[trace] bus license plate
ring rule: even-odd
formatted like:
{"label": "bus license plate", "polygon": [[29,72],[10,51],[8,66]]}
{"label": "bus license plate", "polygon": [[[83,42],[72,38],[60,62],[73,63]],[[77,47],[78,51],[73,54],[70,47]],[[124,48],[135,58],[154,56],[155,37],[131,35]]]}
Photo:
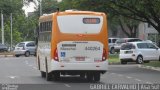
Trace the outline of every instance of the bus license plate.
{"label": "bus license plate", "polygon": [[85,61],[85,57],[75,57],[76,61]]}

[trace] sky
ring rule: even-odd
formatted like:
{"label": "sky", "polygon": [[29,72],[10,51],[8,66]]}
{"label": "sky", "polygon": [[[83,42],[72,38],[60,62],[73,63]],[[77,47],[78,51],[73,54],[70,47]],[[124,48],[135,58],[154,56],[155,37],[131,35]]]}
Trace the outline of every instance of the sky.
{"label": "sky", "polygon": [[[25,10],[25,11],[26,16],[28,12],[34,12],[36,7],[36,5],[35,4],[31,2],[29,5],[30,6],[25,6],[21,9]],[[58,0],[56,1],[61,2],[63,0]],[[37,3],[38,5],[38,2]]]}
{"label": "sky", "polygon": [[35,7],[36,7],[34,3],[30,3],[29,6],[25,6],[21,9],[25,10],[25,11],[26,16],[28,12],[34,12],[35,11]]}

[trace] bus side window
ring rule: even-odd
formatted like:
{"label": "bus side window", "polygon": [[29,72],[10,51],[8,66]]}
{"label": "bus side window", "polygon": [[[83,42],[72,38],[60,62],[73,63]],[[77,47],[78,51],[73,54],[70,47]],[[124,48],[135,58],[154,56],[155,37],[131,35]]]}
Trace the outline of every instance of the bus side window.
{"label": "bus side window", "polygon": [[50,20],[49,25],[49,31],[53,30],[52,29],[52,22]]}
{"label": "bus side window", "polygon": [[42,23],[40,23],[39,33],[40,32],[42,32]]}
{"label": "bus side window", "polygon": [[48,22],[46,22],[46,31],[48,31]]}

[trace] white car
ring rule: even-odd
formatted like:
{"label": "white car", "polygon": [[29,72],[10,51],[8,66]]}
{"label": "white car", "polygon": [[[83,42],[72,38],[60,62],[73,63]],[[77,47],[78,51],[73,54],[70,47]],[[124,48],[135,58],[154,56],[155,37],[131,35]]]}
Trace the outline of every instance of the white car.
{"label": "white car", "polygon": [[120,39],[118,38],[108,38],[108,40],[109,46],[108,44],[109,48],[109,52],[112,54],[114,54],[115,53],[114,48],[115,43],[117,39]]}
{"label": "white car", "polygon": [[159,60],[160,62],[160,48],[154,44],[153,43],[141,41],[142,42],[129,42],[122,45],[120,51],[119,58],[121,62],[121,64],[127,64],[127,62],[135,62],[139,64],[142,64],[144,61],[144,63],[148,63],[150,61],[155,60]]}
{"label": "white car", "polygon": [[21,42],[16,45],[14,52],[15,56],[18,57],[22,55],[26,55],[24,56],[29,57],[31,55],[36,55],[36,46],[34,41],[24,41],[26,42]]}
{"label": "white car", "polygon": [[116,52],[120,52],[120,47],[121,49],[122,44],[129,42],[133,42],[142,41],[141,39],[137,38],[118,38],[120,39],[116,40],[114,47],[114,51]]}

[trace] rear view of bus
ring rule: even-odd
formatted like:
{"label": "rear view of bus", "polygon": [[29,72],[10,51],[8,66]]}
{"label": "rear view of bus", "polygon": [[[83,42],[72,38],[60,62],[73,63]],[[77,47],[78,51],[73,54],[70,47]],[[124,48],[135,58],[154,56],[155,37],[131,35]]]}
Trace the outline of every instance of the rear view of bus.
{"label": "rear view of bus", "polygon": [[51,52],[50,50],[51,56],[49,61],[47,56],[46,55],[47,60],[46,69],[46,75],[44,75],[48,78],[52,78],[55,80],[59,80],[60,76],[67,75],[78,75],[81,77],[85,78],[89,81],[100,81],[100,76],[105,73],[108,69],[108,42],[107,37],[108,39],[107,26],[107,21],[105,13],[86,11],[67,11],[63,12],[57,12],[53,14],[52,30],[51,45]]}
{"label": "rear view of bus", "polygon": [[[86,78],[90,81],[94,80],[95,81],[99,81],[100,79],[100,75],[101,73],[105,73],[107,70],[108,63],[107,59],[108,55],[107,56],[108,50],[108,46],[106,38],[107,38],[107,26],[106,17],[104,13],[91,12],[73,11],[68,11],[64,12],[59,13],[55,17],[57,21],[57,25],[53,24],[58,27],[58,32],[52,33],[54,37],[53,38],[52,42],[53,40],[52,46],[55,52],[54,51],[53,58],[52,69],[58,73],[65,75],[79,75]],[[53,29],[56,30],[56,28]]]}

